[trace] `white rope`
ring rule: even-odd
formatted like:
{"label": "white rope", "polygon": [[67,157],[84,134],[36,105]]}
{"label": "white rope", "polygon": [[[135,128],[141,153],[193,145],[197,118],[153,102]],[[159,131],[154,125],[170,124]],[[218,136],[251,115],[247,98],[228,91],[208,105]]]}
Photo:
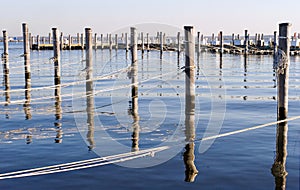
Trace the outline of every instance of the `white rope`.
{"label": "white rope", "polygon": [[253,130],[262,128],[270,126],[281,123],[294,120],[299,119],[300,119],[300,116],[296,116],[294,117],[293,117],[286,119],[273,122],[271,122],[269,123],[256,126],[244,129],[233,131],[221,134],[212,136],[199,139],[195,140],[196,141],[202,141],[214,139],[218,138],[232,135],[241,133]]}
{"label": "white rope", "polygon": [[26,177],[33,176],[64,172],[82,169],[106,165],[114,163],[122,162],[139,158],[147,156],[152,156],[157,152],[159,152],[170,148],[167,146],[164,146],[160,147],[132,152],[120,154],[104,157],[85,160],[74,162],[43,167],[25,170],[21,170],[19,171],[0,174],[0,180],[7,179]]}

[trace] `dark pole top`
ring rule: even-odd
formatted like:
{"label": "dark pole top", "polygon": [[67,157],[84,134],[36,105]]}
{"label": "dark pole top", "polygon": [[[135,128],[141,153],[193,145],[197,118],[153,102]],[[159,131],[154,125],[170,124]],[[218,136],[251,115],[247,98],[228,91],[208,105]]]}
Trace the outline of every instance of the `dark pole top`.
{"label": "dark pole top", "polygon": [[289,23],[280,23],[279,26],[291,26],[293,24]]}
{"label": "dark pole top", "polygon": [[184,29],[187,30],[193,29],[193,26],[184,26]]}

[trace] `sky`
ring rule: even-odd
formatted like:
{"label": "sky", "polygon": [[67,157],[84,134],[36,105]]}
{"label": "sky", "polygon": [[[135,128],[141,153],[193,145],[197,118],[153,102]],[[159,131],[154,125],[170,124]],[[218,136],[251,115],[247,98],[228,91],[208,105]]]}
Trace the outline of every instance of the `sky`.
{"label": "sky", "polygon": [[7,31],[9,36],[21,36],[21,25],[24,21],[28,24],[30,32],[34,35],[47,36],[53,27],[57,27],[58,29],[66,34],[76,35],[76,33],[83,33],[85,27],[91,27],[93,32],[106,34],[126,29],[129,33],[129,27],[136,26],[138,30],[146,30],[146,28],[141,29],[139,26],[148,25],[147,30],[157,30],[160,26],[165,25],[171,28],[171,33],[181,29],[186,25],[194,25],[195,31],[199,31],[203,34],[208,35],[222,31],[225,35],[235,33],[243,34],[246,28],[250,34],[258,33],[273,34],[273,31],[278,30],[279,23],[288,22],[292,23],[292,33],[296,32],[300,33],[300,0],[251,0],[247,1],[243,0],[46,0],[0,0],[1,9],[0,14],[0,29]]}

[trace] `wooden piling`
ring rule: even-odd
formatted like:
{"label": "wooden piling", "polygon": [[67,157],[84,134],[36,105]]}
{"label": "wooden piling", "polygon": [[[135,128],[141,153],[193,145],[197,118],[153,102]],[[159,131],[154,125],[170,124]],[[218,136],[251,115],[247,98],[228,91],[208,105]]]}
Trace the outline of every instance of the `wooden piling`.
{"label": "wooden piling", "polygon": [[81,34],[77,33],[77,44],[80,44],[80,35]]}
{"label": "wooden piling", "polygon": [[109,50],[112,51],[112,37],[110,33],[109,35],[109,40],[108,38],[109,42]]}
{"label": "wooden piling", "polygon": [[244,52],[245,55],[248,54],[248,30],[245,30],[245,38],[244,45],[245,46],[244,49],[245,47]]}
{"label": "wooden piling", "polygon": [[128,51],[129,46],[128,41],[128,33],[125,33],[125,46],[126,54]]}
{"label": "wooden piling", "polygon": [[94,36],[94,49],[97,50],[97,33],[95,33]]}
{"label": "wooden piling", "polygon": [[5,93],[4,91],[5,98],[5,102],[6,100],[5,106],[7,106],[10,102],[10,85],[9,70],[9,66],[8,57],[4,57],[3,64],[3,81],[4,85],[5,89],[4,87]]}
{"label": "wooden piling", "polygon": [[64,41],[63,34],[61,31],[60,36],[60,50],[63,50],[64,46]]}
{"label": "wooden piling", "polygon": [[60,43],[59,32],[57,28],[52,28],[53,39],[53,43],[54,59],[54,81],[55,85],[61,84],[60,83],[61,71],[60,58]]}
{"label": "wooden piling", "polygon": [[84,47],[84,35],[85,34],[81,33],[81,48],[83,51]]}
{"label": "wooden piling", "polygon": [[23,43],[24,51],[24,55],[26,55],[30,56],[30,52],[29,39],[28,31],[28,27],[27,23],[23,23],[22,25],[23,37]]}
{"label": "wooden piling", "polygon": [[33,46],[33,42],[34,38],[31,34],[31,33],[28,34],[29,44],[29,48],[30,50],[34,49],[32,48]]}
{"label": "wooden piling", "polygon": [[130,29],[131,33],[131,44],[130,42],[131,49],[130,47],[131,51],[132,59],[132,64],[136,63],[137,61],[137,32],[135,27],[131,27]]}
{"label": "wooden piling", "polygon": [[40,48],[40,36],[38,34],[36,38],[38,39],[36,39],[37,49],[39,52]]}
{"label": "wooden piling", "polygon": [[162,58],[163,50],[163,45],[164,47],[163,40],[163,34],[164,33],[160,32],[160,58]]}
{"label": "wooden piling", "polygon": [[196,42],[197,46],[197,50],[196,48],[197,55],[199,58],[201,46],[200,41],[200,32],[197,32],[197,44]]}
{"label": "wooden piling", "polygon": [[52,40],[51,33],[49,33],[48,40],[49,44],[52,44]]}
{"label": "wooden piling", "polygon": [[118,50],[118,34],[115,34],[115,50]]}
{"label": "wooden piling", "polygon": [[91,68],[92,60],[91,62],[92,56],[92,32],[91,28],[85,28],[85,37],[86,41],[85,39],[86,49],[86,66],[87,68]]}
{"label": "wooden piling", "polygon": [[277,117],[278,120],[282,120],[287,118],[288,112],[288,93],[289,73],[290,53],[290,42],[289,37],[290,39],[290,34],[291,24],[289,23],[283,23],[279,24],[279,44],[278,49],[282,52],[281,55],[284,58],[281,63],[276,63],[281,67],[278,67],[279,71],[277,73],[278,80],[277,81],[278,94]]}
{"label": "wooden piling", "polygon": [[104,45],[103,47],[104,43],[103,38],[103,34],[101,34],[100,37],[101,49],[103,49]]}
{"label": "wooden piling", "polygon": [[72,45],[71,35],[68,35],[68,50],[71,50],[71,43]]}
{"label": "wooden piling", "polygon": [[186,71],[195,67],[194,59],[195,55],[194,56],[195,50],[195,44],[194,33],[193,26],[184,26],[185,34],[185,67]]}
{"label": "wooden piling", "polygon": [[2,57],[6,59],[8,56],[8,40],[7,31],[5,30],[3,30],[3,39],[4,51],[2,55]]}
{"label": "wooden piling", "polygon": [[141,43],[142,55],[144,52],[144,35],[142,31],[141,33]]}
{"label": "wooden piling", "polygon": [[274,31],[274,41],[273,39],[274,43],[273,45],[274,47],[273,51],[273,55],[274,61],[276,59],[277,47],[277,31]]}
{"label": "wooden piling", "polygon": [[220,36],[220,55],[222,56],[224,50],[223,43],[223,33],[221,30],[219,34]]}
{"label": "wooden piling", "polygon": [[151,51],[150,50],[150,44],[149,37],[149,33],[146,34],[147,42],[147,52]]}
{"label": "wooden piling", "polygon": [[234,45],[235,35],[233,32],[232,37],[231,41],[232,39],[232,45]]}
{"label": "wooden piling", "polygon": [[180,35],[180,32],[178,32],[177,35],[177,49],[178,55],[180,53],[181,49]]}

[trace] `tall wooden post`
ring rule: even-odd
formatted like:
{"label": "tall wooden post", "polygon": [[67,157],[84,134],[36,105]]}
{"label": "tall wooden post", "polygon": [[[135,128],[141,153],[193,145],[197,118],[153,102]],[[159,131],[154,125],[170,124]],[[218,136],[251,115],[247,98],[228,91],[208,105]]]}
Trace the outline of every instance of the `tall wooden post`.
{"label": "tall wooden post", "polygon": [[68,49],[71,50],[71,43],[72,45],[71,35],[68,35]]}
{"label": "tall wooden post", "polygon": [[64,41],[63,34],[61,31],[60,36],[60,50],[63,50],[64,48]]}
{"label": "tall wooden post", "polygon": [[144,35],[142,31],[141,33],[141,41],[142,45],[141,43],[142,55],[144,52]]}
{"label": "tall wooden post", "polygon": [[234,43],[235,38],[235,34],[233,32],[232,37],[232,45],[236,45]]}
{"label": "tall wooden post", "polygon": [[244,45],[245,47],[244,52],[246,56],[248,53],[248,39],[249,41],[248,36],[248,30],[245,30],[245,38]]}
{"label": "tall wooden post", "polygon": [[34,37],[30,34],[32,33],[28,33],[29,45],[29,49],[32,50],[33,42]]}
{"label": "tall wooden post", "polygon": [[95,33],[94,36],[94,49],[97,50],[97,33]]}
{"label": "tall wooden post", "polygon": [[22,25],[23,35],[23,43],[24,51],[24,55],[26,55],[30,56],[30,51],[29,42],[28,27],[27,23],[23,23]]}
{"label": "tall wooden post", "polygon": [[83,50],[85,45],[84,42],[84,35],[85,34],[81,33],[81,49]]}
{"label": "tall wooden post", "polygon": [[181,49],[180,35],[180,32],[178,32],[177,35],[177,49],[178,55],[180,53]]}
{"label": "tall wooden post", "polygon": [[48,41],[50,45],[52,42],[51,32],[50,34],[49,32]]}
{"label": "tall wooden post", "polygon": [[109,45],[109,50],[112,51],[112,37],[110,33],[109,35],[109,39],[108,37]]}
{"label": "tall wooden post", "polygon": [[6,59],[8,56],[8,38],[6,30],[3,30],[3,39],[4,51],[2,55],[2,57]]}
{"label": "tall wooden post", "polygon": [[86,65],[87,63],[86,67],[89,68],[90,68],[90,67],[92,63],[90,60],[92,57],[92,32],[91,28],[85,28],[85,37],[86,41],[85,39],[86,49],[86,61],[87,59]]}
{"label": "tall wooden post", "polygon": [[223,33],[221,30],[219,34],[220,34],[220,55],[222,56],[224,50],[223,43]]}
{"label": "tall wooden post", "polygon": [[81,34],[77,33],[77,44],[80,44],[80,35]]}
{"label": "tall wooden post", "polygon": [[197,32],[197,49],[196,50],[198,58],[200,54],[201,45],[200,42],[200,32]]}
{"label": "tall wooden post", "polygon": [[125,49],[127,54],[128,50],[128,46],[129,48],[128,41],[128,33],[125,33]]}
{"label": "tall wooden post", "polygon": [[147,42],[147,52],[151,51],[150,50],[150,46],[149,33],[146,34]]}
{"label": "tall wooden post", "polygon": [[286,58],[280,63],[276,63],[280,66],[281,64],[281,67],[277,68],[280,70],[277,73],[278,78],[277,82],[278,94],[278,112],[277,119],[279,120],[286,119],[288,114],[288,92],[289,74],[290,54],[290,39],[289,41],[291,25],[290,23],[283,23],[279,25],[279,44],[278,49],[285,53],[281,53],[284,58]]}
{"label": "tall wooden post", "polygon": [[193,26],[184,26],[185,34],[185,68],[187,69],[194,68],[195,66],[194,60],[195,46],[194,33]]}
{"label": "tall wooden post", "polygon": [[276,59],[277,47],[277,31],[274,31],[274,46],[273,53],[274,61]]}
{"label": "tall wooden post", "polygon": [[41,36],[37,35],[36,44],[37,42],[37,49],[39,52],[40,48],[40,37]]}
{"label": "tall wooden post", "polygon": [[131,44],[130,42],[131,50],[132,60],[132,64],[137,62],[137,32],[135,27],[132,27],[130,28],[131,32]]}
{"label": "tall wooden post", "polygon": [[103,44],[104,46],[103,42],[104,44],[103,38],[103,34],[101,34],[100,37],[101,49],[103,49]]}
{"label": "tall wooden post", "polygon": [[163,45],[164,47],[163,40],[163,34],[164,33],[160,32],[160,58],[162,58],[163,50]]}
{"label": "tall wooden post", "polygon": [[54,81],[55,85],[61,84],[60,83],[61,72],[60,57],[60,45],[59,32],[57,28],[52,28],[53,38],[53,42],[54,58]]}
{"label": "tall wooden post", "polygon": [[118,34],[115,34],[115,49],[118,50]]}

